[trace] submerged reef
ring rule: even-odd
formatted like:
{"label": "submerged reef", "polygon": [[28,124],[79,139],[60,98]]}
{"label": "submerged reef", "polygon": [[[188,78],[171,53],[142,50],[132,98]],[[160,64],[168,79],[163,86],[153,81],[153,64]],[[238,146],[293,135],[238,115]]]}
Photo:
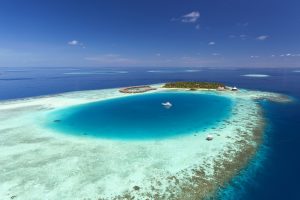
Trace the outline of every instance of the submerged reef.
{"label": "submerged reef", "polygon": [[[219,121],[217,125],[210,127],[200,132],[162,140],[146,141],[125,141],[79,137],[61,134],[45,126],[49,114],[54,110],[71,106],[130,95],[144,95],[120,93],[118,89],[111,89],[73,92],[41,97],[0,102],[0,160],[1,170],[0,199],[73,199],[201,199],[214,198],[217,191],[224,186],[248,164],[262,142],[266,123],[262,109],[256,101],[265,100],[283,103],[290,102],[291,98],[280,94],[256,91],[240,90],[236,92],[228,91],[211,91],[197,90],[192,93],[219,95],[230,98],[234,104],[229,117],[224,120]],[[169,91],[160,84],[151,86],[157,89],[148,92]],[[213,135],[213,140],[207,142],[206,138],[208,134]]]}

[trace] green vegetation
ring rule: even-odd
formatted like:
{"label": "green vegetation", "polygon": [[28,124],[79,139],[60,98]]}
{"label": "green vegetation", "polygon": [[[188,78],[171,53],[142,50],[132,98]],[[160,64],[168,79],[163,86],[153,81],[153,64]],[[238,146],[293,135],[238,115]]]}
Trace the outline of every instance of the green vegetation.
{"label": "green vegetation", "polygon": [[221,83],[211,82],[170,82],[172,83],[167,83],[162,87],[167,88],[179,88],[196,89],[219,89],[217,88],[221,87],[225,88],[225,85]]}

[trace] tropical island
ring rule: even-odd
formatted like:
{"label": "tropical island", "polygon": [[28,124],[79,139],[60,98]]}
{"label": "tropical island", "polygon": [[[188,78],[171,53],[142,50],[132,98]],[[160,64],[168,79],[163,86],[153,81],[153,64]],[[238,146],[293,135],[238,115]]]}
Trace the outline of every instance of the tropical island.
{"label": "tropical island", "polygon": [[149,91],[157,89],[147,85],[142,85],[144,86],[134,86],[123,88],[120,89],[119,92],[124,93],[143,93]]}
{"label": "tropical island", "polygon": [[225,89],[225,85],[223,83],[211,82],[195,82],[184,81],[180,82],[173,82],[167,83],[162,87],[167,88],[178,88],[195,89]]}
{"label": "tropical island", "polygon": [[[186,81],[183,81],[179,82],[173,82],[167,83],[159,87],[170,89],[183,89],[196,90],[200,89],[211,90],[235,90],[234,88],[226,87],[225,84],[216,82],[206,82]],[[119,92],[124,93],[130,93],[128,94],[137,93],[142,93],[154,90],[158,89],[157,88],[149,86],[150,85],[144,85],[140,86],[133,86],[119,89]]]}

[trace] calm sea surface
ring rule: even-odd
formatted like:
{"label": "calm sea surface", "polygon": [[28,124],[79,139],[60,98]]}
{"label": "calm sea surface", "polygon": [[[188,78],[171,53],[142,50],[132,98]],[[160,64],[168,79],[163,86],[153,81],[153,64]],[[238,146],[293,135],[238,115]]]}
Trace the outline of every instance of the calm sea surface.
{"label": "calm sea surface", "polygon": [[[128,140],[161,139],[187,134],[196,133],[207,128],[218,125],[222,120],[227,118],[231,113],[231,99],[214,95],[192,93],[190,92],[159,92],[157,93],[129,96],[75,106],[55,111],[50,114],[48,126],[67,133],[105,138]],[[162,106],[163,102],[171,102],[172,106]]]}
{"label": "calm sea surface", "polygon": [[[258,154],[250,164],[246,167],[244,171],[234,178],[230,184],[220,192],[221,199],[300,199],[300,158],[300,105],[298,100],[300,97],[300,72],[293,72],[298,69],[228,69],[224,70],[218,69],[199,69],[186,68],[184,69],[150,68],[73,68],[0,68],[0,99],[5,100],[9,99],[20,98],[65,92],[70,91],[93,89],[109,88],[125,86],[158,83],[172,81],[194,80],[203,81],[220,81],[228,85],[251,89],[284,93],[295,97],[295,102],[290,104],[279,104],[266,102],[262,102],[268,122],[268,127],[266,131],[264,144]],[[260,78],[241,76],[245,74],[265,74],[270,76]]]}

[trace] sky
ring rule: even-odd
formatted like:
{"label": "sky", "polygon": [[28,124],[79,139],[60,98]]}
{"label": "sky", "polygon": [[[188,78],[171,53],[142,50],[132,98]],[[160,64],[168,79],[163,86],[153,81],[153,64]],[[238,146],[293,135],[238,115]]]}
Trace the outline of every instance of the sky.
{"label": "sky", "polygon": [[300,67],[300,0],[125,0],[0,0],[0,67],[82,67],[86,66],[113,67],[257,67]]}

